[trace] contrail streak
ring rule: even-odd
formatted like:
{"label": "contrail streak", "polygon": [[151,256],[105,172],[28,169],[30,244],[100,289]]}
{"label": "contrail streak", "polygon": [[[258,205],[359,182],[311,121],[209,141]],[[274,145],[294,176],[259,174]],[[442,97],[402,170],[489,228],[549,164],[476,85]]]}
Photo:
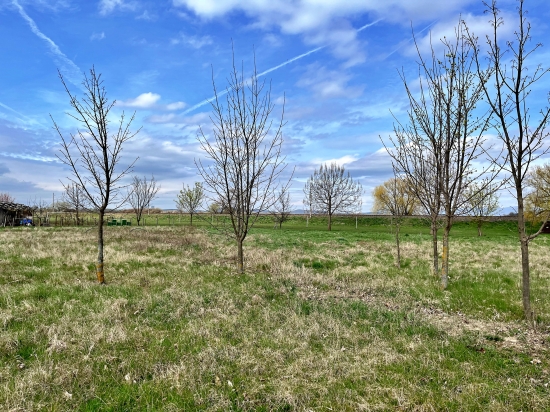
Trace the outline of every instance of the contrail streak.
{"label": "contrail streak", "polygon": [[22,119],[31,120],[28,118],[24,115],[18,112],[10,107],[6,105],[1,102],[0,101],[0,106],[14,113],[20,117]]}
{"label": "contrail streak", "polygon": [[[1,107],[17,115],[16,119],[20,122],[21,122],[25,125],[37,125],[42,127],[46,127],[43,124],[15,110],[7,105],[0,102],[0,107]],[[10,121],[14,119],[9,119]]]}
{"label": "contrail streak", "polygon": [[360,32],[366,29],[367,28],[372,26],[383,20],[383,18],[381,18],[371,23],[366,24],[355,31]]}
{"label": "contrail streak", "polygon": [[[398,51],[407,44],[411,42],[414,39],[412,38],[411,38],[404,42],[399,46],[383,58],[382,60],[384,60],[386,59]],[[439,20],[434,21],[434,22],[427,26],[419,32],[417,33],[420,34],[428,29],[438,22]]]}
{"label": "contrail streak", "polygon": [[[322,46],[317,48],[290,59],[276,66],[266,70],[258,74],[257,77],[261,77],[267,74],[287,65],[306,56],[316,52],[324,48],[326,46]],[[201,102],[185,110],[182,114],[186,114],[195,110],[198,108],[210,103],[216,98],[214,96]],[[228,93],[229,89],[226,89],[219,93],[218,92],[218,97],[222,96]]]}
{"label": "contrail streak", "polygon": [[[303,58],[320,50],[327,46],[321,46],[294,57],[278,65],[268,69],[258,74],[257,77],[261,77],[265,75],[281,68],[293,62]],[[199,108],[212,102],[216,98],[213,96],[187,109],[183,113],[184,115],[189,113]],[[356,30],[356,32],[360,32],[371,26],[372,26],[384,19],[379,19],[371,23],[365,25]],[[222,96],[228,93],[229,89],[226,89],[218,94],[218,97]]]}
{"label": "contrail streak", "polygon": [[23,8],[18,2],[17,0],[12,0],[12,3],[17,9],[22,18],[27,22],[30,27],[32,32],[46,43],[52,54],[56,57],[57,63],[61,66],[60,69],[70,82],[81,88],[82,73],[79,67],[63,53],[55,43],[48,37],[42,33],[32,18],[30,18]]}

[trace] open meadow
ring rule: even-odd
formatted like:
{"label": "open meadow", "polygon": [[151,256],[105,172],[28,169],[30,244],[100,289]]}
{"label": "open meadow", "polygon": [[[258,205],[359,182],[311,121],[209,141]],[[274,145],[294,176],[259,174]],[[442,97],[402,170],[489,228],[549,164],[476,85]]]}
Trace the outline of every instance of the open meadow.
{"label": "open meadow", "polygon": [[394,237],[383,219],[360,220],[356,230],[354,218],[334,220],[332,233],[327,231],[324,218],[308,222],[296,218],[277,229],[267,220],[255,228],[245,242],[245,275],[235,273],[236,245],[201,222],[196,226],[105,227],[105,273],[107,286],[95,284],[96,241],[94,229],[78,227],[0,228],[0,409],[5,411],[48,410],[52,411],[195,410],[220,411],[375,411],[398,410],[507,411],[550,410],[550,235],[542,235],[531,243],[532,301],[538,323],[533,330],[522,318],[520,253],[516,230],[512,222],[497,222],[486,226],[480,239],[473,224],[457,223],[451,232],[449,289],[440,291],[438,277],[430,273],[431,240],[428,227],[412,219],[402,228],[402,269],[394,267]]}

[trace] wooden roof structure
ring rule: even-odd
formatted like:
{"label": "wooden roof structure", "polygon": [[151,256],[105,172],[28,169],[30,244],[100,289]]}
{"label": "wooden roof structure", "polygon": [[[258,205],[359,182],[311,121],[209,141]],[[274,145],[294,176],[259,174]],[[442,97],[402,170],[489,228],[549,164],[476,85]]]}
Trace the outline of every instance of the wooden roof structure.
{"label": "wooden roof structure", "polygon": [[0,210],[2,210],[12,212],[23,212],[21,213],[31,212],[34,210],[32,207],[22,204],[7,202],[0,202]]}

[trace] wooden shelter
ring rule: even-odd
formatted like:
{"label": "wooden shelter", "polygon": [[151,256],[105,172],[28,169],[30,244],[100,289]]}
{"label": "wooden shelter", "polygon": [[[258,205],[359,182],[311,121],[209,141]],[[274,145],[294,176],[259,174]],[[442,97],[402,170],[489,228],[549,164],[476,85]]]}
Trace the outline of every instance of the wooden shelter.
{"label": "wooden shelter", "polygon": [[0,202],[0,226],[19,226],[21,219],[32,216],[33,212],[33,208],[29,206],[23,204],[4,202]]}

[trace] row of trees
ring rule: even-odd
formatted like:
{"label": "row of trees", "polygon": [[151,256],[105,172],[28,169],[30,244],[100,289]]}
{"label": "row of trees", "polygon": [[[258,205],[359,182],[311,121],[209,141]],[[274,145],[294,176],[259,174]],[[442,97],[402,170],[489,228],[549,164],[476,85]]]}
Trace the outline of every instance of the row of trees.
{"label": "row of trees", "polygon": [[[478,205],[494,191],[498,174],[505,169],[515,190],[518,214],[518,230],[522,256],[524,312],[527,317],[533,318],[530,306],[528,244],[539,233],[527,234],[525,224],[525,190],[530,164],[548,150],[545,140],[550,111],[543,108],[536,123],[527,103],[531,86],[547,72],[539,67],[529,73],[526,62],[539,45],[529,48],[530,29],[520,0],[518,9],[519,23],[515,42],[505,42],[499,37],[503,21],[494,0],[486,5],[491,16],[492,34],[485,39],[487,55],[485,60],[477,37],[471,32],[464,21],[460,21],[453,39],[442,39],[444,51],[439,55],[433,49],[430,58],[425,59],[418,49],[420,93],[413,92],[404,72],[400,73],[410,104],[406,123],[396,118],[394,133],[384,144],[392,159],[396,177],[385,189],[390,197],[402,191],[401,176],[411,194],[411,202],[420,204],[430,217],[433,240],[433,273],[439,273],[438,248],[439,223],[443,215],[443,249],[441,267],[441,286],[448,287],[449,238],[454,216],[474,199]],[[220,94],[213,79],[214,98],[212,102],[212,135],[200,129],[198,140],[206,156],[205,164],[199,159],[195,164],[205,184],[182,190],[177,202],[193,214],[197,209],[196,202],[204,190],[210,198],[219,201],[219,207],[229,214],[230,225],[219,228],[236,240],[238,252],[238,271],[243,272],[243,242],[260,214],[272,209],[281,200],[287,201],[290,178],[281,179],[286,166],[283,151],[284,104],[280,115],[275,116],[270,84],[259,79],[255,66],[251,77],[246,78],[233,61],[227,88]],[[134,115],[127,120],[123,112],[111,134],[108,114],[116,102],[108,100],[100,77],[93,68],[83,82],[85,96],[81,101],[73,95],[59,74],[74,111],[71,115],[83,128],[73,135],[64,136],[54,120],[54,126],[62,140],[61,159],[74,172],[69,184],[79,186],[98,214],[100,223],[109,204],[125,201],[129,196],[122,196],[122,180],[131,171],[135,161],[122,168],[120,164],[123,145],[138,133],[130,130]],[[332,213],[348,211],[357,206],[362,193],[362,187],[336,165],[324,165],[306,182],[304,203],[311,212],[328,214],[330,230]],[[98,227],[97,277],[100,283],[104,283],[103,260],[103,231],[101,223]],[[387,209],[397,216],[406,213],[414,204],[394,204]],[[488,130],[494,131],[503,143],[500,150],[486,141]],[[488,167],[480,167],[481,154],[491,160]],[[485,113],[481,108],[483,101],[487,107]]]}
{"label": "row of trees", "polygon": [[[481,206],[499,185],[511,184],[517,203],[519,240],[521,244],[523,305],[525,316],[529,319],[534,319],[530,304],[529,244],[541,231],[548,218],[546,211],[540,229],[532,234],[527,233],[525,207],[529,199],[526,191],[530,180],[545,181],[537,168],[530,176],[529,171],[534,161],[549,151],[547,142],[550,111],[548,107],[540,109],[538,116],[532,109],[531,87],[549,71],[538,66],[529,70],[528,61],[540,44],[531,45],[531,28],[523,8],[524,0],[518,0],[518,23],[514,40],[504,39],[501,33],[504,22],[496,1],[485,3],[490,19],[491,33],[485,37],[483,47],[464,21],[459,22],[452,39],[442,38],[442,53],[436,53],[432,46],[430,57],[425,59],[417,45],[420,92],[413,91],[404,71],[400,72],[410,105],[406,123],[395,117],[394,135],[383,142],[392,159],[396,177],[405,179],[408,188],[431,218],[433,241],[433,271],[441,275],[441,288],[448,286],[449,254],[449,235],[455,215],[473,202]],[[438,232],[441,213],[443,217],[443,246],[440,272],[438,256]],[[547,186],[541,185],[545,189],[536,193],[532,202],[542,206]],[[488,130],[496,134],[500,147],[486,140]],[[496,184],[500,171],[506,171],[506,177]],[[479,160],[482,155],[489,161],[485,169]]]}

